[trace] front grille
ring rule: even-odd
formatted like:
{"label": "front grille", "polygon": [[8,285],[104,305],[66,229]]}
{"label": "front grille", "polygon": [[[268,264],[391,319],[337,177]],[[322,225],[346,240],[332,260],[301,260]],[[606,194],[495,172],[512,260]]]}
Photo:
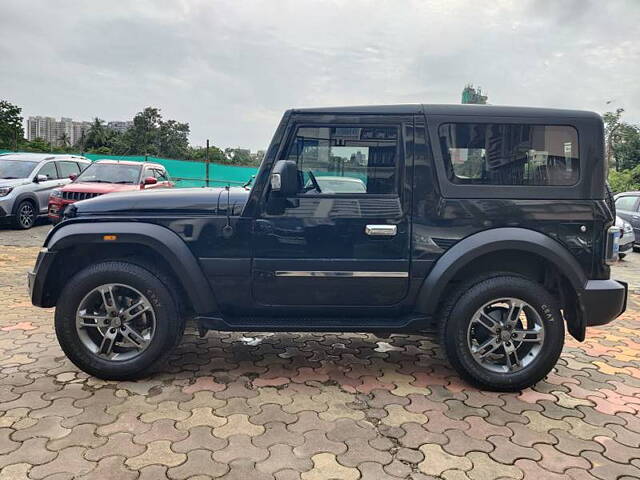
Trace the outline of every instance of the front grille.
{"label": "front grille", "polygon": [[93,198],[101,195],[100,193],[80,192],[62,191],[62,199],[67,200],[78,201]]}

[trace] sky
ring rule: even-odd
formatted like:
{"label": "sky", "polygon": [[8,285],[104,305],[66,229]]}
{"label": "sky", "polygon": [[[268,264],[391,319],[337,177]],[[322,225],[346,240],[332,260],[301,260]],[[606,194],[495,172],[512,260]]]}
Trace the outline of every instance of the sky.
{"label": "sky", "polygon": [[600,112],[625,108],[624,120],[640,124],[640,0],[494,0],[485,3],[474,0],[323,0],[138,0],[134,2],[63,0],[0,0],[0,97],[22,107],[25,118],[33,114],[78,119],[128,120],[148,105],[160,108],[164,118],[190,123],[192,145],[203,145],[207,138],[220,147],[266,148],[284,110],[296,107],[409,103],[460,103],[461,91],[468,82],[482,87],[494,105],[519,105],[585,109]]}

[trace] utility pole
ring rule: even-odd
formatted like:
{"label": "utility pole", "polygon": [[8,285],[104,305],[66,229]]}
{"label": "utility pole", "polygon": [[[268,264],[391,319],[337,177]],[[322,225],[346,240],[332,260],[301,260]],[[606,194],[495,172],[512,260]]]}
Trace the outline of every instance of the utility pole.
{"label": "utility pole", "polygon": [[210,144],[208,138],[206,141],[206,154],[205,158],[206,178],[206,186],[209,187],[209,173],[210,169],[209,148]]}

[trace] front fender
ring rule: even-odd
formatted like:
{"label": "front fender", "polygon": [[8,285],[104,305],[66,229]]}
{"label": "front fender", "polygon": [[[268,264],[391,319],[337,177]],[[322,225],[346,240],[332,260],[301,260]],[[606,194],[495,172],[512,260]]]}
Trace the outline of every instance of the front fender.
{"label": "front fender", "polygon": [[539,232],[522,228],[506,227],[479,232],[463,239],[448,250],[439,258],[422,284],[416,304],[416,312],[428,315],[434,315],[442,298],[446,294],[445,290],[449,281],[453,279],[458,272],[472,261],[486,254],[499,251],[514,250],[538,255],[553,263],[566,277],[577,292],[582,291],[585,287],[587,279],[580,265],[567,249],[558,242],[550,237]]}
{"label": "front fender", "polygon": [[[218,307],[209,284],[198,261],[186,244],[176,233],[164,227],[155,224],[134,222],[102,222],[94,223],[74,222],[70,223],[65,222],[55,227],[49,234],[45,242],[45,246],[49,251],[54,252],[79,245],[95,244],[96,248],[107,243],[112,244],[134,244],[143,245],[158,254],[165,259],[181,283],[197,314],[205,314],[218,311]],[[104,240],[105,235],[115,236],[116,240]],[[36,272],[40,275],[47,272]]]}

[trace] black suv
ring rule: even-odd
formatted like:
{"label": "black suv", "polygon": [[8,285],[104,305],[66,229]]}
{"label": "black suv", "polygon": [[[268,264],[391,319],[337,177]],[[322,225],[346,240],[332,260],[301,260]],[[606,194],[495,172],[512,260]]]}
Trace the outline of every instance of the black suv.
{"label": "black suv", "polygon": [[75,203],[67,212],[66,219],[49,233],[29,281],[34,305],[55,308],[55,328],[62,349],[79,368],[104,379],[129,379],[146,375],[179,342],[187,319],[194,318],[202,334],[208,329],[234,331],[347,331],[388,333],[437,333],[450,362],[464,378],[486,389],[518,390],[538,382],[552,369],[562,350],[566,327],[573,337],[583,341],[586,327],[609,323],[626,309],[627,285],[610,279],[608,259],[615,257],[618,229],[612,228],[614,207],[606,201],[603,124],[599,114],[580,111],[468,105],[404,105],[303,109],[286,111],[251,188],[200,188],[116,194]]}

